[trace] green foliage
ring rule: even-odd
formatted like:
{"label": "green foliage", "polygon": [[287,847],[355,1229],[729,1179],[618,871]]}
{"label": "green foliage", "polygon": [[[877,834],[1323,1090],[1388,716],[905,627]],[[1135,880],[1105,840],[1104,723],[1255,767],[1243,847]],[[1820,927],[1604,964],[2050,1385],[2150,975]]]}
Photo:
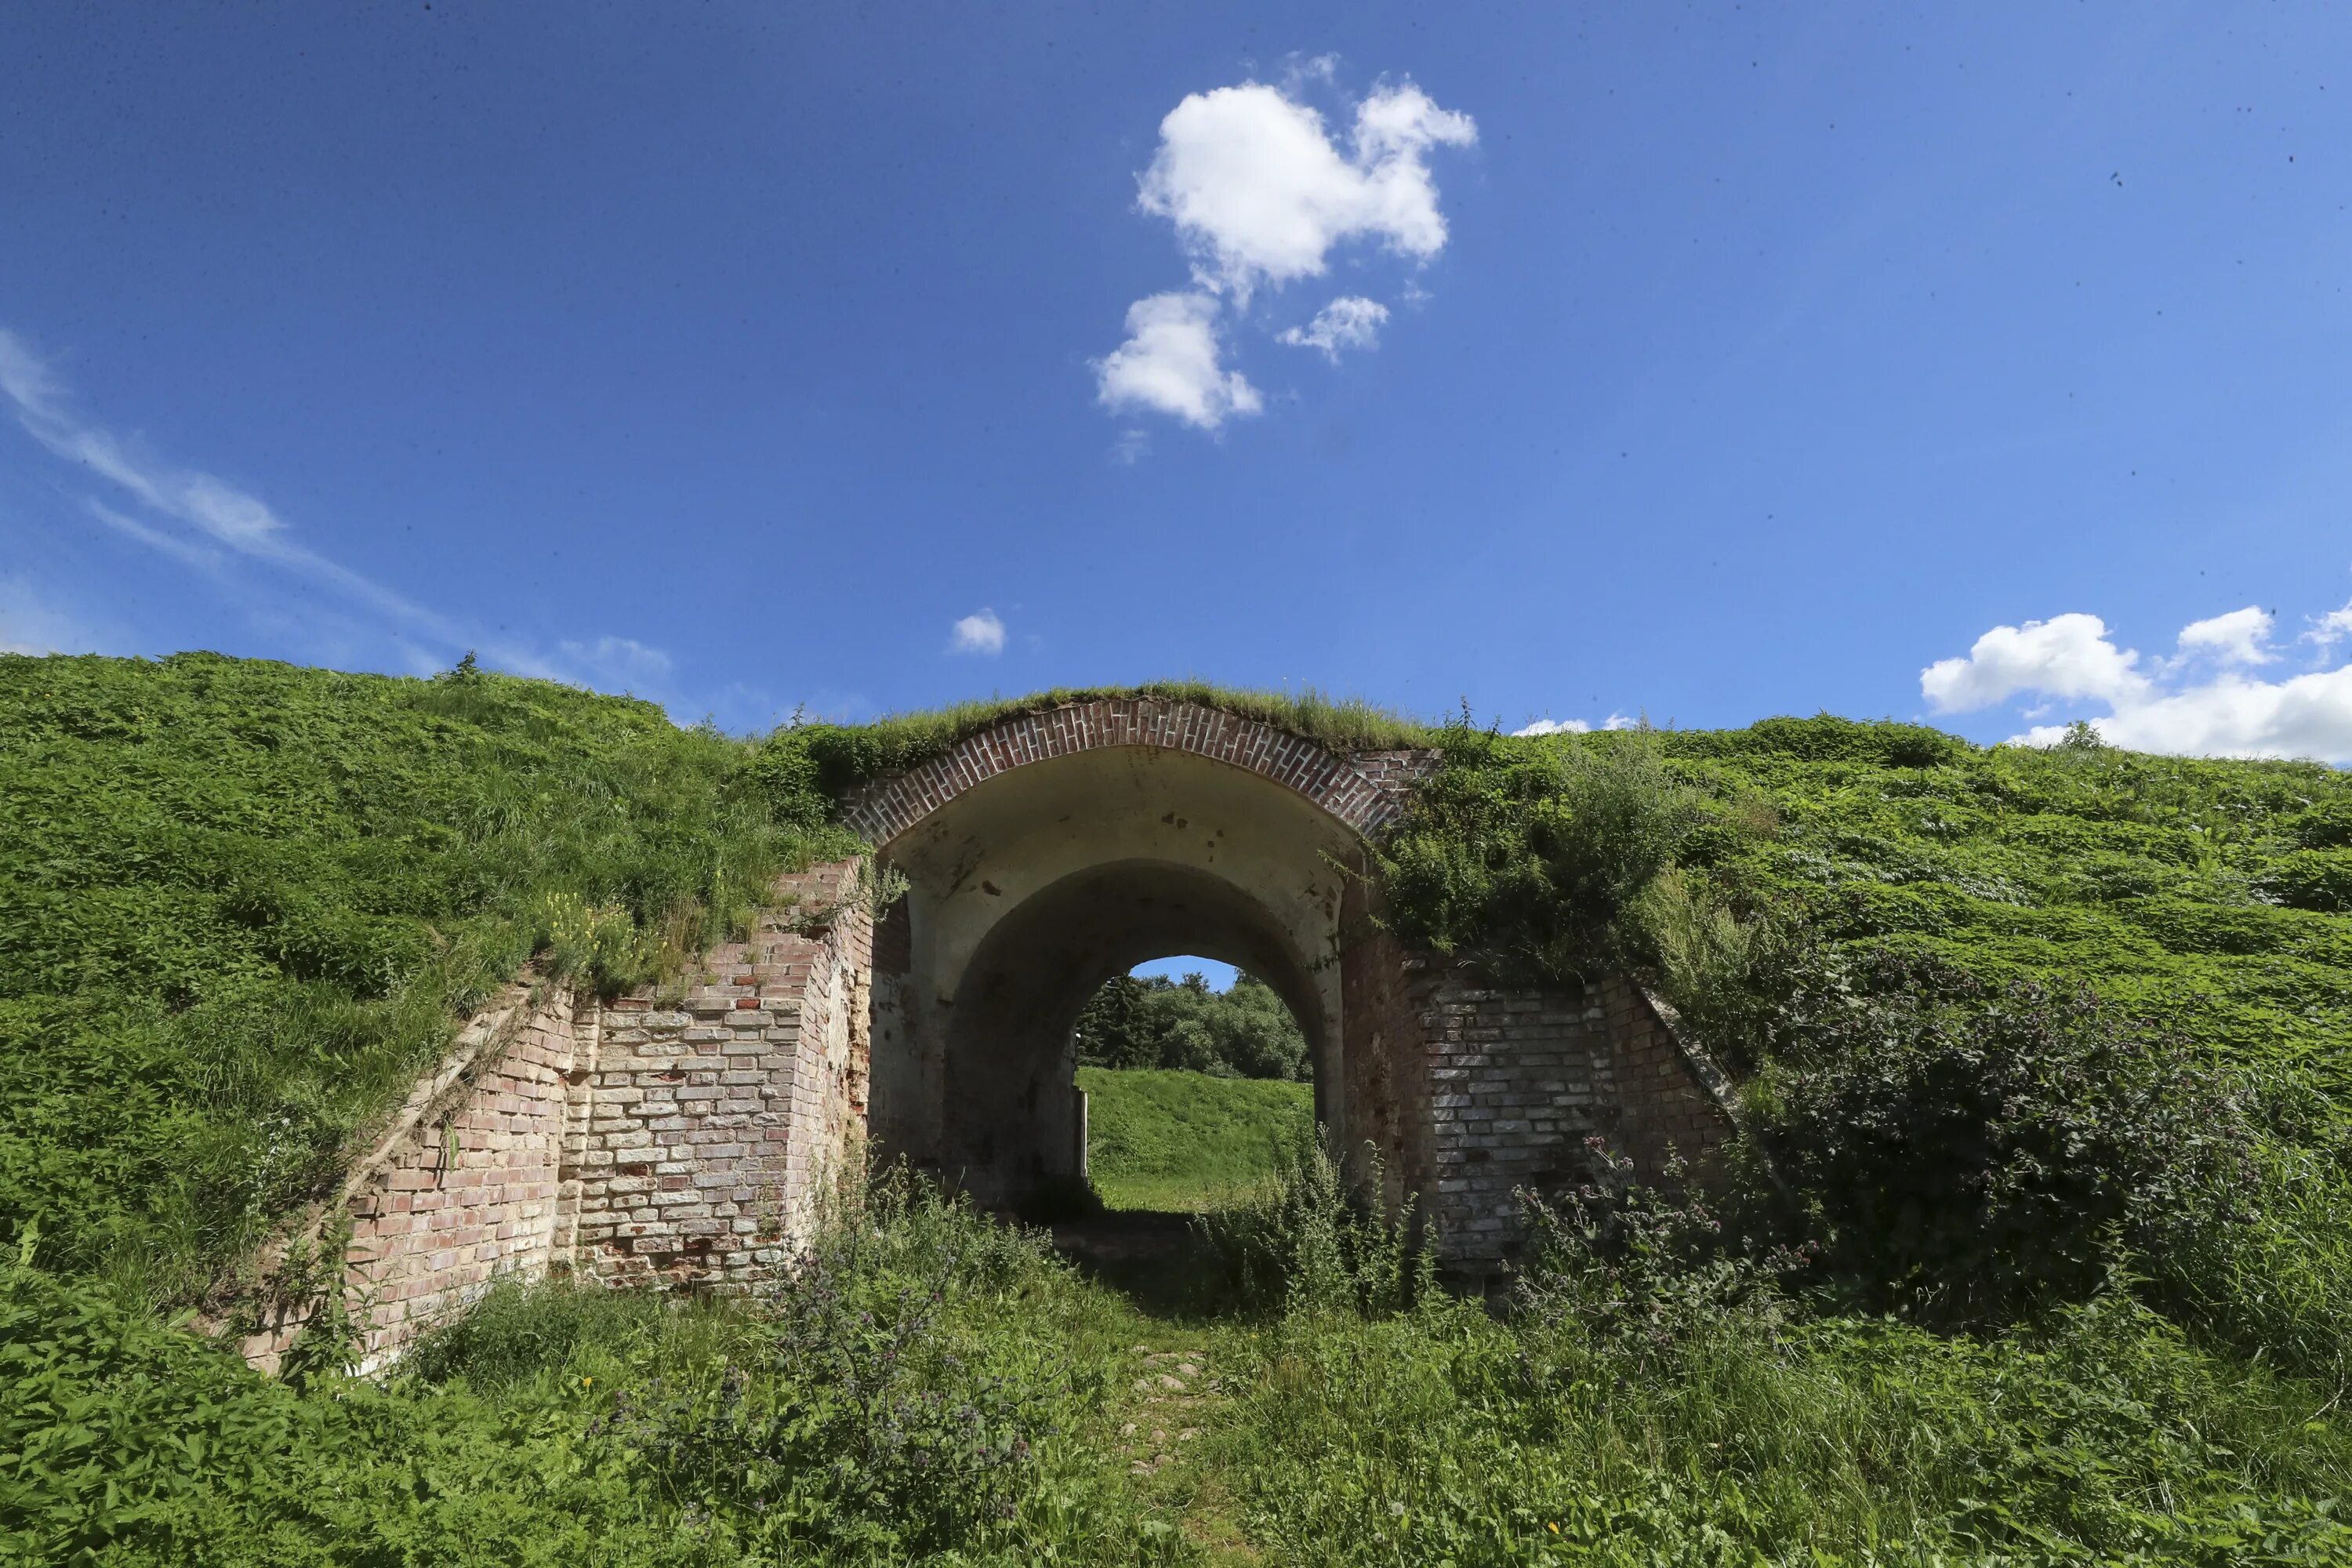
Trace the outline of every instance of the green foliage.
{"label": "green foliage", "polygon": [[591,984],[625,985],[680,961],[744,916],[777,871],[846,847],[772,816],[749,773],[752,748],[705,730],[679,731],[651,705],[465,668],[431,681],[341,674],[194,653],[159,661],[0,657],[0,1058],[12,1089],[0,1101],[0,1239],[37,1222],[46,1262],[108,1274],[163,1299],[190,1299],[287,1212],[332,1182],[346,1145],[446,1047],[457,1019],[512,976],[533,950]]}
{"label": "green foliage", "polygon": [[1082,1066],[1076,1080],[1088,1096],[1090,1182],[1110,1208],[1181,1212],[1223,1206],[1256,1194],[1279,1170],[1279,1152],[1312,1134],[1312,1089],[1307,1083],[1214,1077],[1192,1071],[1117,1070]]}
{"label": "green foliage", "polygon": [[[617,1290],[560,1280],[529,1288],[510,1280],[495,1285],[463,1315],[426,1333],[411,1346],[401,1363],[403,1372],[436,1386],[462,1378],[477,1392],[495,1393],[526,1382],[541,1372],[601,1360],[662,1336],[682,1342],[693,1331],[681,1321],[679,1305],[652,1292]],[[710,1324],[723,1337],[730,1324],[721,1317]]]}
{"label": "green foliage", "polygon": [[815,1243],[807,1268],[753,1304],[700,1305],[556,1286],[496,1291],[475,1314],[427,1343],[404,1374],[383,1385],[325,1376],[301,1390],[264,1378],[100,1282],[0,1268],[0,1561],[132,1565],[616,1564],[1165,1563],[1178,1554],[1169,1531],[1150,1529],[1078,1432],[1103,1419],[1110,1335],[1133,1331],[1027,1235],[1005,1229],[931,1192],[896,1178],[845,1203]]}
{"label": "green foliage", "polygon": [[[1219,1465],[1236,1480],[1244,1526],[1270,1560],[1309,1565],[1375,1563],[1706,1565],[1768,1563],[2334,1563],[2352,1550],[2337,1501],[2352,1479],[2352,1439],[2306,1389],[2214,1362],[2123,1293],[2105,1293],[2030,1335],[1945,1338],[1890,1320],[1810,1319],[1765,1295],[1708,1300],[1652,1333],[1622,1312],[1522,1312],[1500,1322],[1475,1304],[1431,1299],[1407,1313],[1367,1320],[1297,1314],[1255,1343],[1255,1374],[1220,1442]],[[1580,1296],[1590,1286],[1544,1282],[1536,1293]]]}
{"label": "green foliage", "polygon": [[1532,1214],[1537,1242],[1516,1280],[1507,1314],[1425,1289],[1380,1310],[1292,1287],[1282,1319],[1237,1346],[1252,1368],[1213,1458],[1234,1485],[1244,1529],[1268,1559],[1306,1564],[1752,1563],[2333,1563],[2352,1552],[2339,1501],[2352,1478],[2352,1436],[2322,1390],[2199,1352],[2115,1278],[2036,1325],[1988,1338],[1820,1311],[1784,1292],[1813,1267],[1813,1248],[1743,1254],[1703,1199],[1644,1189],[1612,1158],[1597,1184]]}
{"label": "green foliage", "polygon": [[1412,1201],[1394,1202],[1378,1153],[1367,1145],[1355,1170],[1343,1169],[1311,1131],[1277,1149],[1275,1173],[1243,1200],[1197,1216],[1193,1226],[1213,1273],[1208,1290],[1246,1313],[1277,1309],[1312,1316],[1392,1312],[1434,1289],[1429,1269],[1434,1255],[1421,1244]]}
{"label": "green foliage", "polygon": [[1252,975],[1240,974],[1226,993],[1213,992],[1200,974],[1190,974],[1180,983],[1160,976],[1117,975],[1090,999],[1075,1026],[1080,1062],[1116,1069],[1152,1068],[1263,1079],[1304,1079],[1311,1071],[1306,1037],[1279,994]]}
{"label": "green foliage", "polygon": [[1763,1079],[1763,1094],[1780,1108],[1769,1138],[1783,1170],[1813,1199],[1838,1262],[1885,1303],[1962,1321],[2007,1322],[2048,1300],[2081,1300],[2100,1283],[2115,1240],[2164,1269],[2183,1237],[2242,1225],[2258,1129],[2245,1094],[2170,1037],[2081,992],[2059,995],[2027,979],[1998,988],[1934,960],[1879,953],[1866,963],[1811,978],[1776,1019],[1784,1041]]}
{"label": "green foliage", "polygon": [[1663,991],[1716,1054],[1747,1071],[1750,1117],[1797,1203],[1781,1222],[1832,1244],[1825,1271],[1858,1299],[1951,1321],[1981,1321],[2084,1298],[2107,1268],[2109,1236],[2148,1279],[2142,1292],[2204,1337],[2344,1386],[2352,1359],[2352,1247],[2323,1215],[2352,1197],[2352,981],[2350,777],[2317,764],[2161,759],[2107,747],[2092,735],[2048,751],[1975,747],[1927,729],[1819,717],[1723,731],[1638,731],[1520,740],[1453,727],[1416,820],[1381,850],[1391,925],[1515,979],[1572,980],[1599,966],[1629,967]]}
{"label": "green foliage", "polygon": [[1513,977],[1570,978],[1622,959],[1637,941],[1625,923],[1629,910],[1709,819],[1706,799],[1670,773],[1659,749],[1645,732],[1607,737],[1608,745],[1538,751],[1458,725],[1448,734],[1443,765],[1422,789],[1416,816],[1381,847],[1381,868],[1396,923],[1404,936],[1445,952],[1469,951]]}
{"label": "green foliage", "polygon": [[952,1301],[1003,1291],[1042,1265],[1034,1247],[898,1176],[853,1198],[856,1208],[825,1228],[787,1286],[776,1292],[761,1335],[711,1379],[621,1405],[612,1418],[626,1442],[647,1458],[667,1489],[700,1510],[745,1521],[752,1543],[842,1556],[929,1554],[1003,1531],[1037,1477],[1039,1446],[1053,1435],[1054,1408],[1066,1391],[1043,1368],[977,1363],[949,1326]]}

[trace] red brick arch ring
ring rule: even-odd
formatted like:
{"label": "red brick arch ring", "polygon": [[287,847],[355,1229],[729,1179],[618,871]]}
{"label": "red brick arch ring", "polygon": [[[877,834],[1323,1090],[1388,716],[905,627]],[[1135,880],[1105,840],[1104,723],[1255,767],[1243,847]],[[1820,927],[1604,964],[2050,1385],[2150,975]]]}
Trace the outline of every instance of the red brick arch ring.
{"label": "red brick arch ring", "polygon": [[1200,705],[1150,698],[1093,700],[1017,715],[965,738],[950,751],[867,786],[850,800],[842,821],[874,845],[884,847],[965,791],[1027,763],[1101,748],[1126,746],[1160,747],[1195,754],[1249,771],[1297,792],[1359,834],[1371,836],[1396,820],[1412,779],[1427,770],[1431,754],[1425,752],[1378,752],[1349,758],[1277,725]]}

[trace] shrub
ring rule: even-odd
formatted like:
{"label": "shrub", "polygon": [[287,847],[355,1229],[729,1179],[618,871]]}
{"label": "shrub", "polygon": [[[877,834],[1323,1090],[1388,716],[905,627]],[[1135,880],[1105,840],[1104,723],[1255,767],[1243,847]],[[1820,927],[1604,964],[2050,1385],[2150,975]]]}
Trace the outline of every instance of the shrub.
{"label": "shrub", "polygon": [[2182,1231],[2226,1226],[2242,1217],[2222,1196],[2246,1188],[2257,1129],[2247,1095],[2194,1058],[2180,1041],[2081,992],[2057,993],[2023,979],[2000,988],[1933,960],[1883,955],[1811,978],[1780,1014],[1777,1059],[1761,1100],[1772,1108],[1767,1138],[1777,1159],[1828,1226],[1832,1263],[1879,1298],[1958,1322],[2000,1322],[2046,1301],[2083,1299],[2105,1276],[2116,1237],[2151,1255]]}
{"label": "shrub", "polygon": [[1537,979],[1576,979],[1639,948],[1623,921],[1630,908],[1711,815],[1702,796],[1670,775],[1656,739],[1647,731],[1609,735],[1601,745],[1574,749],[1506,747],[1495,738],[1458,725],[1448,732],[1444,763],[1422,789],[1414,816],[1378,849],[1392,923],[1409,940],[1480,959],[1505,973]]}
{"label": "shrub", "polygon": [[1714,1332],[1728,1316],[1744,1315],[1768,1325],[1787,1318],[1780,1282],[1806,1267],[1820,1250],[1817,1242],[1753,1253],[1738,1250],[1705,1195],[1691,1186],[1678,1160],[1661,1173],[1665,1188],[1649,1187],[1633,1179],[1633,1163],[1596,1137],[1587,1141],[1596,1178],[1570,1190],[1558,1204],[1522,1193],[1528,1236],[1525,1259],[1512,1284],[1513,1303],[1533,1332],[1555,1331],[1572,1318],[1579,1332],[1615,1345],[1645,1363],[1664,1354],[1691,1335]]}

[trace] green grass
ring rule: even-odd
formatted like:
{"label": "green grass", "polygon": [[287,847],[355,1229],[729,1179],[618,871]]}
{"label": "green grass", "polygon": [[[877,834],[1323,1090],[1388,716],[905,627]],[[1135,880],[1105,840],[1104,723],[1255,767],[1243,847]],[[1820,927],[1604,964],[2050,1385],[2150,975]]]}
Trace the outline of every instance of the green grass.
{"label": "green grass", "polygon": [[751,772],[754,744],[674,725],[652,704],[470,671],[430,681],[345,674],[191,653],[161,661],[0,657],[0,1246],[37,1232],[40,1259],[74,1271],[102,1271],[162,1300],[199,1294],[286,1214],[331,1184],[348,1147],[446,1047],[457,1020],[541,951],[551,971],[617,985],[673,967],[745,915],[777,871],[847,841],[805,826]]}
{"label": "green grass", "polygon": [[1292,1147],[1313,1128],[1312,1085],[1277,1080],[1220,1078],[1187,1071],[1108,1069],[1079,1068],[1076,1083],[1088,1094],[1091,1176],[1095,1188],[1108,1207],[1185,1213],[1223,1207],[1247,1197],[1276,1173],[1277,1150]]}
{"label": "green grass", "polygon": [[1727,731],[1635,732],[1520,740],[1455,730],[1417,817],[1383,848],[1391,916],[1405,934],[1537,983],[1629,967],[1655,982],[1742,1078],[1753,1125],[1793,1198],[1777,1223],[1827,1242],[1855,1299],[1990,1325],[2080,1296],[2111,1248],[2148,1281],[2145,1295],[2201,1336],[2352,1389],[2352,1238],[2323,1215],[2352,1205],[2352,775],[2315,763],[2184,760],[2087,746],[1985,749],[1916,725],[1821,717]]}
{"label": "green grass", "polygon": [[[1897,1322],[1807,1310],[1762,1285],[1728,1292],[1709,1269],[1533,1268],[1515,1314],[1434,1292],[1403,1307],[1349,1308],[1348,1288],[1296,1293],[1280,1310],[1158,1319],[969,1208],[892,1185],[836,1217],[811,1263],[761,1304],[614,1297],[561,1284],[497,1292],[385,1382],[273,1383],[95,1284],[0,1266],[0,1561],[237,1568],[417,1563],[748,1568],[756,1563],[1403,1564],[1823,1564],[2343,1563],[2352,1543],[2338,1501],[2352,1487],[2352,1432],[2320,1390],[2199,1351],[2123,1294],[1999,1336],[1937,1335]],[[1292,1214],[1296,1268],[1342,1226],[1329,1186]]]}
{"label": "green grass", "polygon": [[[496,1296],[388,1384],[273,1384],[159,1320],[330,1177],[342,1149],[527,954],[604,985],[655,974],[738,921],[776,868],[847,846],[824,829],[828,795],[1066,692],[753,742],[675,727],[646,705],[492,676],[396,681],[192,655],[162,662],[0,658],[0,1560],[197,1563],[940,1562],[1426,1563],[2345,1563],[2352,1457],[2342,1397],[2352,1380],[2352,779],[2322,766],[1975,747],[1918,726],[1776,719],[1744,731],[1518,741],[1423,727],[1358,706],[1178,684],[1141,689],[1254,713],[1340,746],[1444,742],[1450,763],[1391,852],[1391,917],[1407,933],[1532,980],[1630,963],[1664,985],[1747,1075],[1751,1112],[1800,1202],[1777,1218],[1755,1184],[1702,1246],[1645,1251],[1607,1226],[1527,1270],[1515,1315],[1433,1293],[1326,1183],[1270,1187],[1274,1152],[1308,1116],[1305,1085],[1088,1068],[1097,1184],[1115,1206],[1213,1210],[1187,1279],[1251,1279],[1248,1294],[1158,1317],[969,1212],[903,1190],[839,1217],[815,1262],[761,1305],[618,1300],[558,1287]],[[1936,1314],[1933,1292],[1872,1293],[1871,1261],[1922,1237],[1857,1235],[1840,1172],[1883,1183],[1948,1169],[1933,1223],[1968,1229],[1989,1274],[2012,1265],[1999,1221],[2078,1189],[2119,1215],[2092,1288],[2027,1297],[2014,1316]],[[1834,1244],[1793,1275],[1755,1261],[1781,1223]],[[1907,1011],[1886,978],[1955,973],[1991,983]]]}

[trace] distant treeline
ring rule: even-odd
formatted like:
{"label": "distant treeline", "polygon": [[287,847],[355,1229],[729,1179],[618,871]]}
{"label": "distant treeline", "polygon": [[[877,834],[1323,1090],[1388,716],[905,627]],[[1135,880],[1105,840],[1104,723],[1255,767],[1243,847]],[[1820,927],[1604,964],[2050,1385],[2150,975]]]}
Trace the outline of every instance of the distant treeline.
{"label": "distant treeline", "polygon": [[1105,985],[1082,1012],[1076,1029],[1080,1063],[1105,1068],[1183,1069],[1248,1078],[1300,1080],[1309,1077],[1307,1043],[1297,1024],[1278,994],[1266,984],[1244,973],[1225,993],[1213,992],[1196,973],[1177,983],[1163,977],[1118,976]]}

